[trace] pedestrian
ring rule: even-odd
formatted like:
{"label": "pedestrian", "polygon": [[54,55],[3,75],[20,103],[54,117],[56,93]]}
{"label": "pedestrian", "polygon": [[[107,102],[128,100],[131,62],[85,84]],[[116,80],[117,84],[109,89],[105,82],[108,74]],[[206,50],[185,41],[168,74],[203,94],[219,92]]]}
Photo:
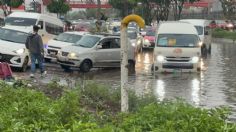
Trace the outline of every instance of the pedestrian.
{"label": "pedestrian", "polygon": [[38,34],[39,27],[36,25],[34,25],[33,28],[33,33],[28,36],[26,41],[25,45],[29,52],[31,60],[31,72],[30,77],[33,78],[34,78],[35,70],[36,72],[36,66],[35,68],[36,60],[38,64],[40,69],[41,75],[42,78],[46,73],[45,69],[44,68],[44,48],[41,36],[39,35]]}

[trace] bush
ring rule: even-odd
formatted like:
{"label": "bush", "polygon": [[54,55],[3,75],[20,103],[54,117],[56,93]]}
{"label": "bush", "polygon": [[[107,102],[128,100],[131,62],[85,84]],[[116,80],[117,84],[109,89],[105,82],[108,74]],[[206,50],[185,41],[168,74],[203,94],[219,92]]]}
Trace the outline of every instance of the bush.
{"label": "bush", "polygon": [[216,38],[221,38],[232,39],[234,42],[236,39],[236,32],[231,32],[221,29],[216,29],[212,31],[214,32],[213,33],[212,36]]}
{"label": "bush", "polygon": [[[79,88],[71,90],[64,90],[61,96],[57,98],[50,98],[43,93],[38,91],[26,88],[15,88],[16,86],[10,86],[0,81],[0,131],[93,131],[97,132],[118,131],[193,131],[212,131],[216,132],[221,131],[236,131],[235,123],[227,123],[226,119],[229,113],[228,109],[224,108],[219,108],[208,110],[194,107],[182,101],[172,101],[156,102],[155,96],[141,97],[137,97],[133,92],[129,92],[130,113],[118,113],[120,104],[120,89],[111,89],[107,87],[93,83],[89,83],[83,90]],[[55,84],[50,84],[51,88],[59,87]],[[96,109],[91,110],[91,109],[94,104]],[[90,100],[90,102],[86,104],[87,101]]]}

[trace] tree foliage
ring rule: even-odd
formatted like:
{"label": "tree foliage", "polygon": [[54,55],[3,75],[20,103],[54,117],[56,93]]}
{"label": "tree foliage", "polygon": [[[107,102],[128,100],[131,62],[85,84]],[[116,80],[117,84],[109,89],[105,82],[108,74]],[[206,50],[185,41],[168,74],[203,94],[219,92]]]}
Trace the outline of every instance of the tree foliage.
{"label": "tree foliage", "polygon": [[223,11],[224,15],[227,19],[232,19],[230,20],[236,19],[236,14],[235,16],[236,12],[236,1],[234,0],[220,0],[220,1],[222,4]]}
{"label": "tree foliage", "polygon": [[132,11],[137,5],[137,0],[109,0],[109,4],[113,6],[112,7],[121,11],[121,16],[123,17],[127,15],[131,12],[132,12]]}
{"label": "tree foliage", "polygon": [[[11,13],[11,9],[12,7],[15,8],[16,8],[23,4],[24,0],[0,0],[0,4],[5,16],[6,16]],[[10,7],[8,11],[8,8],[7,7]]]}
{"label": "tree foliage", "polygon": [[64,14],[68,12],[70,9],[69,5],[65,3],[65,0],[52,0],[52,1],[47,7],[48,11],[52,13],[60,14]]}

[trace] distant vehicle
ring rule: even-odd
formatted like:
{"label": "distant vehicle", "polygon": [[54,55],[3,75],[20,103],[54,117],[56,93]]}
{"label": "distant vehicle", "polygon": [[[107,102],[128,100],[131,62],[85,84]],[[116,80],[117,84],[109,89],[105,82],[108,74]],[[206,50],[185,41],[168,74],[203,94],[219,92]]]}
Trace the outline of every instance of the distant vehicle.
{"label": "distant vehicle", "polygon": [[209,26],[210,22],[210,21],[202,19],[181,19],[183,20],[179,20],[181,21],[190,23],[194,25],[197,30],[199,36],[202,42],[202,50],[201,50],[203,55],[207,55],[207,53],[211,54],[211,48],[212,38],[212,34]]}
{"label": "distant vehicle", "polygon": [[[121,59],[120,50],[121,52],[120,45],[120,37],[118,36],[94,35],[85,35],[75,44],[71,46],[67,46],[62,48],[60,52],[58,54],[58,63],[60,63],[61,67],[66,70],[72,68],[78,68],[83,72],[89,72],[91,68],[98,67],[120,67]],[[133,68],[135,65],[134,48],[129,43],[128,48],[128,58],[129,66]]]}
{"label": "distant vehicle", "polygon": [[156,35],[154,30],[148,30],[146,33],[146,34],[143,39],[143,44],[142,48],[144,49],[145,48],[154,48],[155,44],[155,35]]}
{"label": "distant vehicle", "polygon": [[13,29],[15,28],[4,26],[6,27],[0,28],[0,62],[8,62],[11,67],[15,67],[24,72],[27,68],[30,61],[29,54],[27,50],[25,48],[25,43],[28,36],[29,32],[25,31],[22,31],[18,29]]}
{"label": "distant vehicle", "polygon": [[201,46],[201,42],[196,29],[192,24],[184,22],[168,22],[164,23],[161,23],[158,29],[157,28],[157,33],[154,51],[154,63],[153,68],[154,72],[196,72],[201,69],[200,68]]}
{"label": "distant vehicle", "polygon": [[5,18],[5,25],[13,27],[15,29],[19,30],[32,32],[33,30],[33,25],[38,25],[40,26],[39,35],[41,35],[44,44],[46,45],[48,41],[49,40],[53,38],[57,35],[63,32],[63,22],[59,19],[55,17],[50,16],[45,14],[34,13],[30,12],[14,12]]}
{"label": "distant vehicle", "polygon": [[65,32],[58,35],[58,36],[53,39],[49,40],[48,44],[46,49],[47,49],[46,55],[45,56],[45,60],[48,62],[52,61],[56,61],[56,59],[58,52],[62,47],[69,46],[74,44],[78,41],[80,40],[83,35],[87,34],[87,32]]}

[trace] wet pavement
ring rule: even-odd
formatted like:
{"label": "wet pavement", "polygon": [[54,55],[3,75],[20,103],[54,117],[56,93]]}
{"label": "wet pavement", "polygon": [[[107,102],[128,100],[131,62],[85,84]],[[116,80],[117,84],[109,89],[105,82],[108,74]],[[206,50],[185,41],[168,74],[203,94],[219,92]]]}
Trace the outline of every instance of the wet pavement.
{"label": "wet pavement", "polygon": [[[236,120],[236,52],[236,44],[221,44],[213,43],[212,46],[212,55],[203,61],[204,65],[204,70],[199,73],[185,73],[163,74],[155,74],[155,76],[152,74],[150,69],[153,60],[151,51],[146,51],[138,55],[136,59],[136,73],[129,73],[129,82],[128,84],[129,88],[134,89],[138,95],[142,95],[148,93],[154,93],[159,100],[168,99],[181,98],[196,106],[211,108],[221,106],[228,106],[232,108],[233,112],[232,116],[230,117],[232,120]],[[115,87],[120,87],[120,69],[94,69],[90,72],[85,74],[75,71],[71,73],[67,73],[62,70],[57,64],[46,64],[48,73],[48,75],[45,79],[39,80],[44,83],[50,82],[49,81],[54,78],[58,78],[62,84],[67,84],[65,83],[70,82],[74,84],[82,80],[91,80],[108,85]],[[15,76],[19,78],[28,78],[29,73],[22,73],[14,72]]]}

